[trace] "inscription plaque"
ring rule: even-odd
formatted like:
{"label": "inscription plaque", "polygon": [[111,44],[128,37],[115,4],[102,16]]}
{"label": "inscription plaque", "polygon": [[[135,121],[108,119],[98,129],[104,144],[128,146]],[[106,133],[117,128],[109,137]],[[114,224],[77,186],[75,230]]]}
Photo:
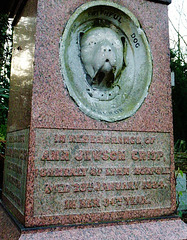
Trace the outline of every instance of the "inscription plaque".
{"label": "inscription plaque", "polygon": [[6,198],[23,214],[24,214],[25,202],[25,197],[26,177],[28,153],[29,129],[13,132],[7,134],[6,160],[5,162],[4,171],[5,172],[4,177],[4,182],[3,186],[4,188],[3,193]]}
{"label": "inscription plaque", "polygon": [[170,184],[170,135],[167,133],[135,132],[97,131],[62,130],[50,129],[52,130],[36,129],[36,147],[34,205],[34,216],[67,215],[93,213],[118,212],[131,210],[148,209],[167,208],[171,207]]}
{"label": "inscription plaque", "polygon": [[144,32],[135,16],[127,9],[114,3],[105,1],[94,1],[85,4],[78,8],[69,20],[62,36],[60,43],[60,59],[62,74],[69,93],[83,112],[91,117],[95,119],[103,120],[111,122],[124,119],[133,115],[140,107],[148,93],[148,89],[152,78],[152,60],[150,47],[148,41]]}

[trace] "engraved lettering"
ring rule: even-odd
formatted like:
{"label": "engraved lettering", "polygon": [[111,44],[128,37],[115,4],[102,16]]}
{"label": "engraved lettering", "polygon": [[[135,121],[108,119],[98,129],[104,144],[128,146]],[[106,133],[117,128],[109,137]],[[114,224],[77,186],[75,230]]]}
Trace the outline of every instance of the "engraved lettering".
{"label": "engraved lettering", "polygon": [[106,208],[107,207],[110,205],[114,206],[115,205],[120,206],[127,205],[125,206],[136,205],[144,205],[151,204],[151,201],[146,198],[147,197],[142,196],[126,197],[125,197],[119,196],[121,197],[108,198],[107,198],[103,200],[103,204]]}
{"label": "engraved lettering", "polygon": [[161,159],[161,157],[162,159],[164,155],[162,151],[142,151],[144,150],[138,151],[135,150],[131,152],[131,156],[132,160],[139,161],[151,160],[154,161],[160,161]]}
{"label": "engraved lettering", "polygon": [[95,161],[102,161],[100,160],[107,161],[117,161],[115,160],[124,161],[125,159],[125,151],[121,152],[121,151],[103,151],[85,151],[79,150],[79,152],[75,154],[75,160],[78,161],[91,161],[93,159]]}
{"label": "engraved lettering", "polygon": [[60,152],[61,154],[60,160],[63,161],[69,161],[69,151],[62,151]]}
{"label": "engraved lettering", "polygon": [[65,204],[64,209],[76,209],[76,201],[74,200],[65,200]]}
{"label": "engraved lettering", "polygon": [[45,193],[48,194],[50,194],[52,191],[52,186],[48,185],[46,185],[45,189]]}
{"label": "engraved lettering", "polygon": [[106,173],[106,176],[113,176],[117,175],[115,176],[120,175],[129,175],[129,168],[106,168],[105,172],[106,171],[105,175]]}
{"label": "engraved lettering", "polygon": [[5,187],[5,193],[19,206],[21,206],[21,199],[12,192],[9,188]]}
{"label": "engraved lettering", "polygon": [[151,175],[155,174],[158,175],[165,174],[169,174],[169,172],[167,168],[157,167],[147,168],[149,167],[145,167],[141,168],[135,168],[134,171],[134,175]]}
{"label": "engraved lettering", "polygon": [[79,151],[79,153],[75,155],[75,159],[78,161],[84,160],[83,159],[83,151]]}
{"label": "engraved lettering", "polygon": [[90,173],[90,175],[95,176],[100,176],[101,175],[102,169],[100,168],[91,168]]}
{"label": "engraved lettering", "polygon": [[82,176],[86,176],[86,171],[87,173],[88,168],[74,168],[76,169],[70,168],[61,168],[63,169],[55,168],[41,168],[43,169],[39,169],[38,172],[41,177],[65,177]]}
{"label": "engraved lettering", "polygon": [[80,199],[79,202],[80,204],[80,208],[96,208],[100,207],[100,200],[98,199]]}
{"label": "engraved lettering", "polygon": [[49,155],[49,151],[45,151],[43,154],[42,158],[40,159],[43,160],[50,160]]}
{"label": "engraved lettering", "polygon": [[48,151],[46,150],[43,154],[41,160],[46,161],[69,161],[69,152],[67,151],[52,150]]}
{"label": "engraved lettering", "polygon": [[51,151],[51,160],[58,161],[59,159],[59,151]]}
{"label": "engraved lettering", "polygon": [[163,181],[155,182],[147,181],[143,181],[142,184],[142,189],[161,189],[166,188],[166,185],[164,185]]}
{"label": "engraved lettering", "polygon": [[57,143],[65,143],[66,141],[66,136],[64,135],[57,135],[56,133],[54,140],[55,138],[54,142]]}
{"label": "engraved lettering", "polygon": [[99,160],[100,160],[101,155],[101,151],[93,151],[93,156],[94,160],[98,161]]}
{"label": "engraved lettering", "polygon": [[15,177],[8,174],[7,177],[7,181],[8,181],[13,185],[17,187],[19,189],[21,189],[21,182],[16,178]]}
{"label": "engraved lettering", "polygon": [[21,175],[22,174],[22,170],[21,166],[19,166],[14,163],[8,161],[7,167],[8,169],[13,171]]}
{"label": "engraved lettering", "polygon": [[136,39],[136,34],[134,32],[131,36],[132,40],[133,38],[133,43],[134,43],[136,48],[137,48],[141,45],[140,44],[137,38]]}
{"label": "engraved lettering", "polygon": [[[54,211],[60,210],[66,215],[72,216],[81,213],[86,215],[90,213],[96,214],[103,213],[110,213],[134,210],[146,209],[146,211],[157,208],[156,197],[159,193],[160,203],[164,197],[161,208],[169,208],[170,204],[170,197],[167,193],[170,188],[170,158],[169,160],[170,152],[166,145],[170,140],[170,135],[166,133],[160,133],[138,132],[138,133],[118,131],[74,130],[54,130],[49,130],[49,137],[41,131],[41,135],[37,134],[39,140],[37,144],[41,144],[36,151],[36,163],[34,173],[35,179],[36,193],[40,182],[43,186],[42,190],[44,196],[48,201]],[[11,171],[9,175],[14,176],[14,168],[21,172],[21,161],[16,164],[10,162],[10,156],[8,162],[8,169]],[[25,153],[22,149],[14,153],[10,147],[8,154],[23,157]],[[59,204],[57,210],[53,206],[53,195]],[[8,186],[12,187],[9,180]],[[37,207],[41,206],[38,201]],[[51,136],[55,137],[51,140]],[[166,139],[166,143],[162,139]]]}
{"label": "engraved lettering", "polygon": [[84,156],[84,160],[87,161],[91,161],[92,159],[91,151],[85,151]]}

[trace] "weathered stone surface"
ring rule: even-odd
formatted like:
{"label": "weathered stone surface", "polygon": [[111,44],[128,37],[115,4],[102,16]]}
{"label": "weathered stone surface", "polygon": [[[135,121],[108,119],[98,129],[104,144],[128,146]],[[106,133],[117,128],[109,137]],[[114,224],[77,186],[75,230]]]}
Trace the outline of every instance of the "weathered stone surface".
{"label": "weathered stone surface", "polygon": [[29,130],[27,129],[19,131],[15,132],[9,133],[7,135],[6,160],[5,159],[4,173],[3,194],[11,203],[13,205],[19,210],[22,215],[24,215],[25,205],[25,199],[26,179],[27,169],[28,157],[29,135]]}
{"label": "weathered stone surface", "polygon": [[[17,134],[24,129],[29,132],[29,141],[28,146],[29,152],[26,185],[25,212],[19,217],[20,209],[12,199],[4,192],[4,203],[11,211],[26,227],[101,222],[129,219],[163,216],[174,212],[176,205],[174,169],[172,123],[170,77],[167,5],[154,3],[150,1],[140,0],[113,1],[132,13],[140,23],[146,35],[152,53],[153,73],[152,80],[146,97],[140,108],[130,117],[124,120],[112,122],[100,121],[90,117],[80,110],[70,96],[61,73],[59,57],[59,42],[66,25],[75,10],[88,1],[83,0],[69,1],[51,1],[39,0],[37,6],[36,31],[31,31],[35,42],[35,53],[29,61],[29,72],[33,74],[33,79],[26,76],[18,87],[25,89],[26,85],[32,83],[29,87],[29,95],[32,87],[32,102],[30,97],[29,104],[24,105],[25,101],[21,101],[18,94],[11,100],[14,102],[12,114],[16,111],[16,106],[23,102],[23,109],[29,110],[30,117],[26,118],[25,125],[20,120],[25,116],[22,112],[9,122],[9,134]],[[155,142],[151,143],[143,139],[149,137],[156,137]],[[25,21],[25,30],[31,30],[31,26],[26,24],[30,21]],[[124,136],[129,136],[129,143],[124,143]],[[31,16],[25,16],[34,22],[35,14]],[[121,190],[119,183],[124,183]],[[14,159],[8,160],[12,164]],[[76,200],[75,204],[69,200]],[[29,4],[25,7],[28,11]],[[64,183],[68,186],[64,189]],[[17,190],[12,188],[15,194]],[[110,199],[105,201],[105,206],[103,199]],[[138,50],[132,47],[133,51]],[[79,186],[74,184],[84,184]],[[73,135],[77,135],[76,139]]]}
{"label": "weathered stone surface", "polygon": [[170,184],[170,138],[169,134],[163,133],[132,133],[122,132],[120,133],[108,131],[69,131],[56,130],[36,129],[36,150],[34,194],[34,216],[47,216],[51,214],[58,215],[70,216],[74,214],[113,213],[123,212],[131,210],[142,210],[154,209],[158,207],[165,209],[171,207]]}
{"label": "weathered stone surface", "polygon": [[70,95],[75,101],[81,110],[89,116],[95,119],[112,122],[124,119],[133,115],[139,109],[148,93],[148,89],[152,78],[152,60],[150,47],[145,34],[135,16],[128,9],[111,2],[101,1],[87,3],[79,7],[69,20],[62,36],[60,50],[60,58],[62,70],[62,74]]}

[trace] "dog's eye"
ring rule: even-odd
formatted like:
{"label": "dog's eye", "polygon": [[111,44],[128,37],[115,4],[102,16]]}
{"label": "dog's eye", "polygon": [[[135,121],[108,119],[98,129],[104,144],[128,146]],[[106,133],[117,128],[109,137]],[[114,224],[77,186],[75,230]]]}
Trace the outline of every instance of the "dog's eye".
{"label": "dog's eye", "polygon": [[97,43],[92,41],[91,42],[90,41],[88,45],[93,45]]}

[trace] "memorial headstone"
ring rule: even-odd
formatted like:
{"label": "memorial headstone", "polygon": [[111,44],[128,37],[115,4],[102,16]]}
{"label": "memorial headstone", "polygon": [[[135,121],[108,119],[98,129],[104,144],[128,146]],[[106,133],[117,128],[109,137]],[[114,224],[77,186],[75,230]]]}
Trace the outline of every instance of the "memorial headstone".
{"label": "memorial headstone", "polygon": [[[113,1],[95,1],[31,0],[26,2],[20,16],[15,20],[11,77],[10,108],[9,112],[6,157],[4,173],[3,206],[26,228],[37,227],[66,226],[63,232],[51,232],[47,239],[55,236],[60,239],[67,238],[68,234],[84,239],[83,234],[90,234],[89,239],[102,239],[102,230],[106,239],[113,239],[110,232],[114,230],[116,237],[121,231],[127,236],[136,230],[146,229],[139,236],[154,234],[168,226],[169,234],[163,231],[163,236],[184,237],[186,231],[182,222],[173,216],[171,220],[163,217],[175,213],[176,203],[173,147],[173,132],[171,102],[167,5],[170,1],[127,0]],[[137,227],[125,225],[125,221],[135,221],[149,218],[152,223],[133,224]],[[38,233],[22,234],[21,239],[32,239],[39,237]],[[92,225],[84,229],[85,224],[97,224],[106,224],[92,229]],[[73,225],[81,227],[74,230],[67,228]],[[154,217],[166,219],[161,221],[153,221]],[[173,232],[174,226],[178,231]],[[158,230],[151,231],[152,227]]]}

